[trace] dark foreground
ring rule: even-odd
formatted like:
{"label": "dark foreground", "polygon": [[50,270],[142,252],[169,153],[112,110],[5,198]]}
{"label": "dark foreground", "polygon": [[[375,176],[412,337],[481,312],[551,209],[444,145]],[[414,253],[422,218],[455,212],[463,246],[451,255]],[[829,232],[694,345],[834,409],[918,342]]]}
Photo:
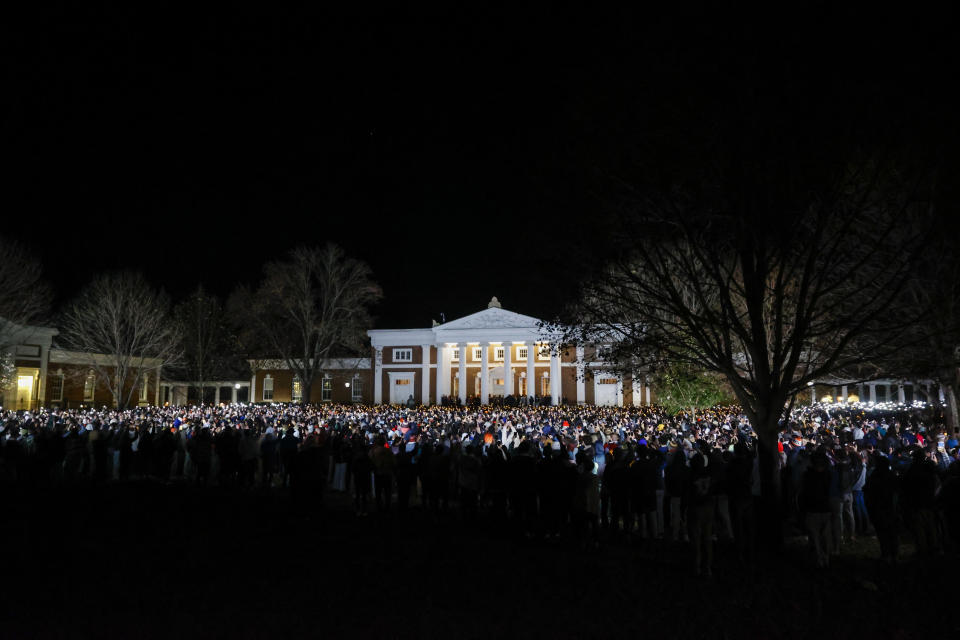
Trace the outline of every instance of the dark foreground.
{"label": "dark foreground", "polygon": [[328,493],[326,509],[303,513],[283,493],[245,493],[215,488],[204,490],[144,482],[93,489],[5,495],[1,534],[3,542],[0,637],[178,638],[183,637],[471,637],[502,638],[536,634],[543,637],[639,637],[654,633],[663,638],[763,638],[960,636],[954,593],[960,582],[954,557],[916,562],[908,544],[900,567],[881,567],[873,538],[847,549],[828,571],[814,569],[802,539],[792,539],[781,558],[740,565],[723,542],[718,543],[716,569],[713,578],[695,578],[686,547],[659,540],[639,548],[606,536],[600,551],[580,552],[571,539],[517,540],[485,522],[466,527],[455,511],[436,520],[416,507],[405,515],[355,517],[344,494]]}

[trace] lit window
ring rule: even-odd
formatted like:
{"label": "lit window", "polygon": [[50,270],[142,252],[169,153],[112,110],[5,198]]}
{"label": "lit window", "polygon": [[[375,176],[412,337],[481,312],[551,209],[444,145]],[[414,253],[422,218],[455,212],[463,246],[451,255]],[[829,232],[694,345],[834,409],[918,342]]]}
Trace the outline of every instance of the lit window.
{"label": "lit window", "polygon": [[332,398],[332,379],[326,374],[322,381],[322,385],[321,402],[330,402]]}
{"label": "lit window", "polygon": [[393,349],[393,362],[412,362],[413,358],[412,356],[413,350],[408,348],[409,349]]}
{"label": "lit window", "polygon": [[545,376],[541,378],[541,396],[547,396],[551,394],[550,387],[550,381],[549,377]]}
{"label": "lit window", "polygon": [[267,374],[263,381],[263,391],[262,400],[269,401],[273,399],[274,381],[271,375]]}
{"label": "lit window", "polygon": [[517,360],[523,360],[527,359],[528,351],[528,346],[519,346],[517,349]]}
{"label": "lit window", "polygon": [[352,381],[351,386],[351,398],[353,402],[362,402],[363,398],[363,380],[360,376],[355,376]]}
{"label": "lit window", "polygon": [[60,370],[50,378],[50,393],[51,401],[55,402],[59,402],[63,400],[64,375]]}
{"label": "lit window", "polygon": [[537,345],[538,353],[538,360],[550,360],[550,345],[547,343],[540,343]]}
{"label": "lit window", "polygon": [[91,370],[86,377],[84,385],[84,402],[93,402],[95,394],[96,377],[95,373]]}
{"label": "lit window", "polygon": [[504,361],[505,355],[505,347],[499,346],[501,347],[495,347],[494,352],[494,361],[500,361],[500,362]]}
{"label": "lit window", "polygon": [[293,402],[301,402],[303,394],[302,388],[303,389],[302,381],[299,376],[300,375],[295,375],[293,379],[291,396]]}
{"label": "lit window", "polygon": [[460,357],[460,349],[458,348],[453,348],[451,354],[451,361],[459,361]]}
{"label": "lit window", "polygon": [[480,361],[482,358],[482,348],[480,347],[474,347],[472,353],[472,357],[474,361]]}

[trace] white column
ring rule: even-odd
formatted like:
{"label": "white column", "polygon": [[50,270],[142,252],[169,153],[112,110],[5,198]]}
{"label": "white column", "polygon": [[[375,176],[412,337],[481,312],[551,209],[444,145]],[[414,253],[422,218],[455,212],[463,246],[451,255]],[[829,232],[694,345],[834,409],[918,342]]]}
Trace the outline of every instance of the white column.
{"label": "white column", "polygon": [[489,404],[489,371],[488,367],[489,361],[489,342],[480,342],[481,352],[481,404]]}
{"label": "white column", "polygon": [[812,385],[808,388],[810,388],[811,396],[811,405],[815,404],[816,402],[816,392],[815,385]]}
{"label": "white column", "polygon": [[645,404],[649,406],[651,403],[651,393],[649,383],[649,379],[645,379]]}
{"label": "white column", "polygon": [[618,374],[617,377],[617,406],[624,407],[623,388],[623,379],[622,375]]}
{"label": "white column", "polygon": [[905,396],[904,387],[902,383],[897,383],[898,395],[898,402],[902,404],[905,402]]}
{"label": "white column", "polygon": [[430,371],[431,349],[431,345],[426,344],[421,345],[422,355],[422,369],[421,392],[421,403],[426,406],[430,404]]}
{"label": "white column", "polygon": [[585,373],[584,354],[584,347],[578,346],[576,349],[576,360],[577,364],[576,373],[576,403],[579,405],[585,403],[585,382],[584,377]]}
{"label": "white column", "polygon": [[46,387],[48,371],[49,349],[49,345],[41,345],[40,350],[40,365],[39,378],[36,393],[37,391],[38,406],[45,406]]}
{"label": "white column", "polygon": [[554,352],[554,345],[551,343],[550,366],[550,384],[553,406],[559,405],[561,396],[561,380],[559,354]]}
{"label": "white column", "polygon": [[503,341],[504,355],[504,396],[509,396],[514,393],[513,386],[512,361],[512,352],[513,346],[510,341]]}
{"label": "white column", "polygon": [[944,391],[942,384],[938,384],[938,392],[939,400],[941,404],[945,404],[946,401]]}
{"label": "white column", "polygon": [[536,344],[530,341],[527,345],[526,387],[526,394],[528,397],[536,395],[535,374]]}
{"label": "white column", "polygon": [[459,396],[461,404],[466,405],[467,395],[467,366],[468,348],[465,342],[458,342],[459,356],[459,369],[458,374]]}
{"label": "white column", "polygon": [[635,373],[632,377],[632,406],[639,406],[642,404],[641,391],[641,385],[637,375]]}
{"label": "white column", "polygon": [[231,386],[231,402],[232,404],[236,404],[238,399],[238,389],[236,385],[236,384],[232,385]]}
{"label": "white column", "polygon": [[875,403],[876,403],[876,383],[872,382],[868,383],[869,389],[869,401]]}
{"label": "white column", "polygon": [[[249,403],[253,404],[257,401],[256,394],[256,383],[255,385],[256,377],[256,373],[255,371],[251,379],[249,390]],[[178,404],[171,397],[171,404],[173,405]],[[175,394],[175,391],[170,392]]]}
{"label": "white column", "polygon": [[842,385],[841,390],[842,398],[842,402],[845,403],[847,402],[848,394],[848,389],[847,385]]}
{"label": "white column", "polygon": [[219,406],[220,400],[220,392],[221,388],[218,384],[215,388],[215,400],[214,404]]}
{"label": "white column", "polygon": [[381,404],[383,392],[382,387],[382,348],[375,348],[374,361],[374,404]]}
{"label": "white column", "polygon": [[448,349],[442,343],[436,344],[437,356],[437,373],[435,387],[435,402],[439,404],[443,395],[447,394],[446,386],[449,375],[448,370],[447,353]]}

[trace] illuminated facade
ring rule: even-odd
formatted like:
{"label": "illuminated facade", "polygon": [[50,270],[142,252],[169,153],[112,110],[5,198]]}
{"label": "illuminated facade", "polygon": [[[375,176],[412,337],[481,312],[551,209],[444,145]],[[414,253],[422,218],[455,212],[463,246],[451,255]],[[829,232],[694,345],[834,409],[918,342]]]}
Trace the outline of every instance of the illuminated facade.
{"label": "illuminated facade", "polygon": [[495,296],[484,310],[449,322],[422,329],[372,330],[368,332],[372,346],[373,403],[404,403],[412,397],[417,404],[433,404],[449,398],[465,404],[473,400],[486,404],[497,398],[538,398],[553,404],[640,405],[652,402],[650,384],[645,380],[635,380],[604,369],[604,364],[594,348],[581,347],[566,353],[553,349],[549,335],[544,333],[539,319],[503,309]]}
{"label": "illuminated facade", "polygon": [[[2,393],[2,408],[31,411],[41,407],[56,407],[69,408],[111,405],[115,402],[110,390],[94,370],[94,366],[102,371],[109,371],[110,357],[104,354],[88,354],[57,348],[54,344],[54,338],[59,332],[56,328],[17,325],[4,320],[4,342],[12,360],[12,379]],[[130,389],[133,404],[146,405],[158,402],[160,368],[158,360],[144,359],[144,373],[139,377],[137,390]]]}
{"label": "illuminated facade", "polygon": [[[494,297],[484,310],[452,321],[420,329],[383,329],[367,331],[371,344],[371,357],[335,360],[325,363],[323,380],[314,383],[309,400],[313,402],[349,402],[403,404],[412,399],[417,404],[436,404],[443,401],[487,403],[512,396],[515,402],[532,395],[541,403],[559,404],[640,405],[652,402],[652,390],[647,382],[623,377],[605,370],[593,348],[580,348],[568,353],[557,353],[543,333],[539,319],[505,310]],[[266,362],[250,361],[254,374],[251,382],[254,402],[306,401],[293,372],[280,361]]]}

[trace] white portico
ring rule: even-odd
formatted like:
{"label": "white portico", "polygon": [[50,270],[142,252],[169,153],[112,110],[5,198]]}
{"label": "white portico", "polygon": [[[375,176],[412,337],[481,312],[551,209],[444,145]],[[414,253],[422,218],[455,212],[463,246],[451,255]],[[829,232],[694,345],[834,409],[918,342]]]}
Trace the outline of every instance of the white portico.
{"label": "white portico", "polygon": [[[551,346],[550,336],[541,331],[539,319],[505,310],[494,296],[485,310],[427,329],[393,330],[372,330],[368,332],[374,352],[374,403],[395,402],[408,388],[418,403],[440,402],[442,398],[457,398],[465,405],[470,398],[477,398],[486,405],[493,396],[528,396],[549,397],[554,405],[560,403],[562,391],[560,355]],[[403,393],[391,387],[402,383],[405,387]],[[388,392],[382,388],[385,384],[392,385]]]}

